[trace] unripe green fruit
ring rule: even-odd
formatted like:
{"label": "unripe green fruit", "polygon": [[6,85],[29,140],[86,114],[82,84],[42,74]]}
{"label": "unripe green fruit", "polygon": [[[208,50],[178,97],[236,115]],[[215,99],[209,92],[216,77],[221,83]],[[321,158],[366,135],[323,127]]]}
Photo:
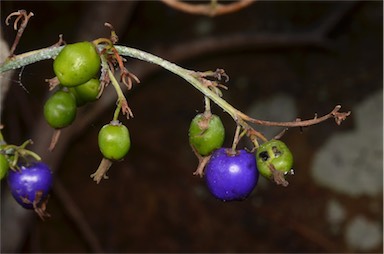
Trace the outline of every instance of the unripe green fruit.
{"label": "unripe green fruit", "polygon": [[78,86],[73,87],[69,88],[69,91],[75,96],[76,100],[77,106],[81,106],[89,102],[92,102],[98,99],[98,97],[100,90],[100,81],[97,79],[93,78],[91,79],[85,83]]}
{"label": "unripe green fruit", "polygon": [[5,155],[4,155],[0,153],[0,180],[4,178],[4,177],[8,171],[9,169],[9,163]]}
{"label": "unripe green fruit", "polygon": [[58,90],[47,100],[44,106],[44,116],[48,124],[53,128],[58,129],[63,128],[71,124],[74,120],[76,116],[77,107],[76,106],[76,101],[74,97],[71,93],[62,90]]}
{"label": "unripe green fruit", "polygon": [[216,149],[220,148],[223,144],[225,136],[225,129],[220,118],[216,115],[205,116],[204,114],[197,114],[191,122],[189,130],[189,140],[190,144],[194,147],[199,154],[204,156],[209,154]]}
{"label": "unripe green fruit", "polygon": [[100,69],[101,60],[96,48],[94,44],[90,42],[85,41],[66,45],[54,60],[53,67],[55,73],[61,85],[69,87],[76,86],[83,84],[92,78],[97,74]]}
{"label": "unripe green fruit", "polygon": [[123,158],[128,152],[131,144],[129,132],[126,126],[122,125],[121,123],[117,123],[111,122],[111,123],[103,126],[99,132],[98,136],[98,140],[99,148],[104,157],[110,160],[119,160]]}
{"label": "unripe green fruit", "polygon": [[282,172],[285,174],[289,172],[292,168],[293,164],[293,156],[291,152],[288,148],[285,143],[279,140],[271,140],[262,144],[257,148],[256,155],[257,166],[259,171],[263,176],[267,178],[271,178],[273,173],[270,168],[270,165],[273,165],[274,169]]}

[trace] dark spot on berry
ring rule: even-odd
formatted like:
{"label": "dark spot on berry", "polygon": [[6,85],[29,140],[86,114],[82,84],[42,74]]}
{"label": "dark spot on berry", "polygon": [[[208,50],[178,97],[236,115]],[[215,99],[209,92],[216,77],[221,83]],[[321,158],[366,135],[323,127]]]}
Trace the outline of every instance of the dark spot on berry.
{"label": "dark spot on berry", "polygon": [[279,147],[273,146],[272,148],[273,154],[274,152],[275,157],[279,157],[282,153],[278,148]]}
{"label": "dark spot on berry", "polygon": [[267,151],[262,151],[264,152],[259,153],[259,157],[264,161],[267,161],[269,159],[269,155]]}

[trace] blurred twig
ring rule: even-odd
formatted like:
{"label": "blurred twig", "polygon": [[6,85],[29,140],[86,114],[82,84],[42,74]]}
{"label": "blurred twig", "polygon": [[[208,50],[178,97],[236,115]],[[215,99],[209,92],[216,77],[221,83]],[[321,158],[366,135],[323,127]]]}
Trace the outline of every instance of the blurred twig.
{"label": "blurred twig", "polygon": [[73,200],[68,192],[60,180],[61,179],[55,179],[55,183],[53,187],[54,194],[60,201],[64,211],[68,216],[75,224],[77,228],[80,232],[83,238],[92,252],[99,253],[103,252],[101,245],[97,238],[96,234],[92,230],[92,229],[86,220],[82,212]]}
{"label": "blurred twig", "polygon": [[258,207],[257,210],[260,215],[264,217],[269,221],[271,221],[276,224],[277,227],[285,227],[295,232],[302,237],[319,246],[325,251],[332,253],[341,253],[346,251],[343,249],[322,234],[318,232],[311,227],[290,218],[287,219],[286,214],[278,212],[274,209],[269,208],[264,205],[262,207]]}
{"label": "blurred twig", "polygon": [[223,5],[218,3],[218,1],[211,1],[211,3],[203,4],[196,4],[196,2],[183,2],[179,0],[160,0],[164,3],[173,8],[187,13],[194,14],[212,16],[216,16],[230,13],[238,11],[252,4],[256,0],[241,0]]}
{"label": "blurred twig", "polygon": [[333,9],[325,18],[316,29],[313,30],[313,33],[317,34],[322,37],[326,37],[327,36],[340,25],[357,6],[359,4],[363,2],[361,1],[346,1],[341,4],[339,4],[335,7]]}

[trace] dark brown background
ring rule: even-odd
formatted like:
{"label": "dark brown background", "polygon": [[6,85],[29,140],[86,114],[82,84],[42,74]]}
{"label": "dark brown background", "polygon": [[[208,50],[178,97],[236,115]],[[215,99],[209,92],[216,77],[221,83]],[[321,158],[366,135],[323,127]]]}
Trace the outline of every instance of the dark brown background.
{"label": "dark brown background", "polygon": [[[341,200],[347,211],[347,220],[358,213],[382,222],[382,196],[353,198],[316,185],[310,175],[310,166],[314,155],[330,134],[354,129],[353,115],[338,128],[332,120],[304,130],[292,129],[284,138],[294,154],[296,174],[287,188],[270,184],[265,188],[257,188],[247,201],[223,204],[209,195],[202,179],[191,175],[198,163],[189,147],[187,134],[189,123],[196,112],[203,110],[203,96],[182,79],[164,70],[129,60],[126,67],[138,75],[142,83],[126,95],[135,117],[125,122],[131,132],[132,148],[125,160],[112,166],[109,180],[97,185],[88,177],[97,167],[101,157],[97,147],[97,134],[102,125],[110,121],[114,108],[113,104],[108,105],[82,132],[71,137],[64,153],[53,163],[56,176],[82,213],[94,233],[102,252],[349,252],[342,235],[332,235],[325,219],[325,205],[331,196]],[[265,47],[255,44],[207,50],[200,54],[182,51],[174,52],[174,48],[203,40],[208,37],[216,38],[220,36],[271,34],[294,36],[317,30],[345,2],[258,2],[239,12],[213,18],[190,15],[170,8],[160,2],[148,1],[136,3],[128,2],[112,3],[87,1],[45,2],[1,1],[1,28],[8,42],[13,42],[14,32],[3,24],[6,15],[20,8],[35,12],[15,53],[19,53],[51,45],[56,42],[60,33],[68,43],[84,39],[91,40],[101,36],[108,36],[108,30],[102,24],[107,21],[115,25],[120,37],[120,44],[134,47],[157,54],[186,68],[203,71],[224,68],[230,76],[229,91],[224,92],[224,99],[245,112],[251,103],[264,100],[276,93],[282,92],[294,97],[301,118],[311,118],[315,112],[325,114],[339,103],[348,111],[365,98],[382,87],[382,3],[378,1],[357,3],[345,17],[332,28],[326,36],[329,48],[298,44],[272,44],[273,40]],[[18,71],[15,75],[3,109],[2,122],[8,127],[3,131],[9,143],[19,143],[37,133],[47,89],[44,79],[53,76],[52,61],[45,61],[26,67],[22,75],[22,83],[29,92],[25,92],[18,84]],[[76,222],[67,212],[68,205],[55,190],[47,207],[53,218],[44,222],[35,217],[31,226],[25,229],[26,235],[25,241],[19,243],[20,252],[86,252],[98,249],[88,245]],[[227,128],[226,145],[230,145],[234,129],[234,122],[218,108],[213,111],[221,116]],[[92,106],[80,112],[73,128],[92,110]],[[373,211],[365,206],[366,202],[377,203],[379,208]],[[198,26],[211,31],[207,35],[196,32]],[[3,231],[2,241],[13,241]],[[50,154],[44,151],[43,158],[49,160]],[[42,136],[35,137],[34,141],[38,145]],[[99,29],[87,29],[88,23]],[[50,131],[38,134],[50,136]],[[2,181],[3,195],[6,186]],[[382,244],[375,252],[382,250]]]}

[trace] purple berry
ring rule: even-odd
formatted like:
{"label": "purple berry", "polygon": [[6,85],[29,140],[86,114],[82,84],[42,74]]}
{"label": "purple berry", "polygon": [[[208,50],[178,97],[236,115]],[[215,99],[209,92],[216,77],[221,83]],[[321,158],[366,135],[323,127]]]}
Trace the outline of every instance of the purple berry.
{"label": "purple berry", "polygon": [[244,150],[239,150],[233,153],[232,149],[224,148],[220,148],[214,152],[207,165],[205,171],[205,177],[208,188],[212,195],[219,199],[224,201],[241,200],[245,199],[252,191],[257,184],[259,173],[257,169],[255,157],[253,153],[249,153]]}
{"label": "purple berry", "polygon": [[22,206],[27,209],[35,209],[39,208],[45,204],[47,198],[52,186],[53,180],[53,176],[52,172],[49,167],[45,164],[41,162],[35,162],[25,166],[21,166],[19,171],[10,170],[7,177],[8,185],[15,200]]}

